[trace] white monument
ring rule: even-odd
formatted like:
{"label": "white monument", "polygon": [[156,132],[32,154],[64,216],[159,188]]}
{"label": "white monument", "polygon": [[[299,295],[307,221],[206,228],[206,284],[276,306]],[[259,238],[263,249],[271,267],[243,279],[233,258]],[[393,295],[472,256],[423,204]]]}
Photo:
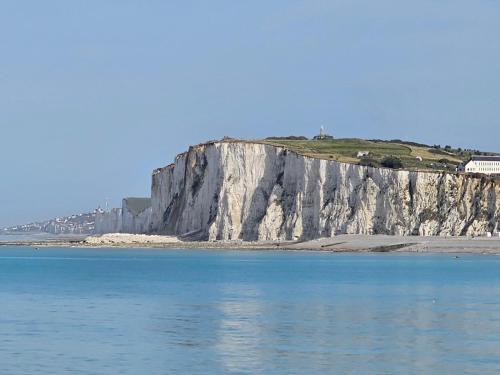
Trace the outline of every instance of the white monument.
{"label": "white monument", "polygon": [[319,135],[320,139],[324,139],[326,135],[326,134],[324,126],[321,126],[320,129],[320,133]]}

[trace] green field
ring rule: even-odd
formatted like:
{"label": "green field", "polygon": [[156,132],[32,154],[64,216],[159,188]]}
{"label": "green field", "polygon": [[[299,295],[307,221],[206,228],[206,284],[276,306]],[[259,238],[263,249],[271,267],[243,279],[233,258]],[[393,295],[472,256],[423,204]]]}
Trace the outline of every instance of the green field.
{"label": "green field", "polygon": [[[267,139],[260,142],[284,147],[300,154],[313,157],[343,162],[376,166],[384,166],[383,160],[388,157],[395,157],[401,161],[403,169],[416,170],[441,170],[454,171],[456,167],[462,160],[466,160],[470,157],[470,153],[451,149],[434,148],[430,146],[418,145],[404,143],[381,141],[371,141],[359,139],[341,139],[307,140]],[[359,158],[357,157],[358,151],[369,151],[369,156]]]}

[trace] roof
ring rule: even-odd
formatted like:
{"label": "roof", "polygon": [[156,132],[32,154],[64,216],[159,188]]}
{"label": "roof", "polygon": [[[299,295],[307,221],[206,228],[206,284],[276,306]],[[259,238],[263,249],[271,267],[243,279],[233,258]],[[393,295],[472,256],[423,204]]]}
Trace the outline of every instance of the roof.
{"label": "roof", "polygon": [[151,198],[143,198],[129,197],[123,199],[123,206],[124,210],[125,208],[129,210],[133,215],[138,215],[143,212],[147,209],[151,207]]}
{"label": "roof", "polygon": [[500,156],[472,156],[471,160],[474,161],[500,161]]}

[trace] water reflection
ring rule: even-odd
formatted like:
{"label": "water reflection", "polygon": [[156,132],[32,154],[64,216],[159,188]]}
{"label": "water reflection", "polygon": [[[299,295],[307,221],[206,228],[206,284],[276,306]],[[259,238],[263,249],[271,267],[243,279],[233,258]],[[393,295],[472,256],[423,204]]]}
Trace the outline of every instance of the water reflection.
{"label": "water reflection", "polygon": [[224,285],[222,288],[221,302],[217,305],[221,314],[218,326],[217,335],[218,339],[215,348],[225,370],[231,372],[247,372],[262,368],[263,359],[261,355],[263,351],[261,339],[266,335],[262,330],[262,324],[264,312],[262,303],[260,299],[261,295],[260,290],[254,285],[232,284],[234,285]]}
{"label": "water reflection", "polygon": [[[500,358],[500,349],[497,344],[500,330],[499,305],[484,306],[485,301],[473,295],[487,295],[488,289],[470,289],[455,285],[421,285],[415,286],[402,284],[383,290],[378,285],[351,287],[343,291],[333,288],[331,293],[324,293],[324,286],[318,285],[308,291],[309,298],[285,298],[280,301],[268,290],[260,291],[257,286],[229,286],[225,287],[224,300],[218,306],[222,313],[218,327],[217,356],[222,361],[224,369],[231,372],[279,372],[285,369],[293,369],[297,372],[323,373],[332,368],[345,373],[352,371],[354,364],[367,372],[382,365],[392,372],[419,373],[427,372],[431,369],[461,373],[465,369],[474,370],[473,362],[462,359],[472,357],[491,368],[500,368],[496,358]],[[492,292],[500,296],[500,290],[496,289]],[[354,298],[346,298],[346,293],[350,293]],[[357,294],[363,294],[364,298],[356,298]]]}

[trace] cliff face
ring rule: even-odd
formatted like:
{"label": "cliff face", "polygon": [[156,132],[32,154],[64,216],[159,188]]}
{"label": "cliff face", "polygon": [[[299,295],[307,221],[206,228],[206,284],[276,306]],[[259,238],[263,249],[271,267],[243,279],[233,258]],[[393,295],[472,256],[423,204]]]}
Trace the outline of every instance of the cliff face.
{"label": "cliff face", "polygon": [[151,208],[151,202],[150,198],[125,198],[122,202],[122,227],[121,232],[134,234],[141,233],[146,233],[150,231]]}
{"label": "cliff face", "polygon": [[151,208],[151,198],[124,198],[122,201],[122,208],[114,208],[110,211],[97,212],[95,222],[95,234],[118,233],[126,233],[133,234],[150,232]]}
{"label": "cliff face", "polygon": [[366,167],[304,157],[281,148],[261,144],[238,142],[221,142],[193,147],[186,153],[178,156],[174,164],[154,171],[152,183],[152,197],[151,228],[153,232],[177,235],[190,235],[197,238],[215,240],[237,239],[250,240],[308,239],[344,233],[357,234],[479,235],[495,229],[500,221],[500,185],[485,179],[479,179],[466,176],[440,173],[399,171]]}
{"label": "cliff face", "polygon": [[102,211],[96,213],[95,224],[95,229],[94,234],[117,233],[122,232],[122,208],[113,208],[110,212]]}

